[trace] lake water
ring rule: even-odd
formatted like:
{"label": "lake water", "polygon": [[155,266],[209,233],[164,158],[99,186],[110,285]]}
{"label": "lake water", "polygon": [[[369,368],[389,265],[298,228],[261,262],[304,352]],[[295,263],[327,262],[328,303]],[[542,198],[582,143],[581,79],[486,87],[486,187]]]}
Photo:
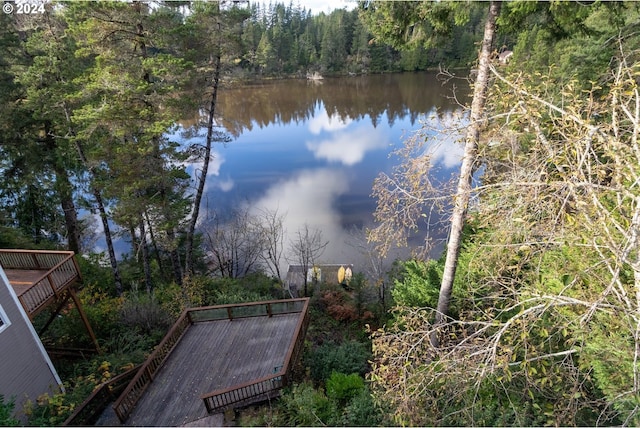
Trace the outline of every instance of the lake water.
{"label": "lake water", "polygon": [[[221,90],[218,102],[219,123],[232,139],[228,142],[216,144],[208,175],[203,209],[224,213],[235,207],[247,207],[251,212],[266,208],[286,215],[287,242],[304,225],[320,230],[329,244],[321,259],[322,263],[354,263],[354,248],[349,245],[349,231],[355,228],[372,227],[376,202],[371,196],[373,180],[381,172],[389,172],[398,159],[389,156],[411,134],[421,129],[425,122],[431,127],[441,127],[453,117],[460,117],[462,110],[453,99],[453,82],[443,83],[435,73],[398,74],[328,78],[321,81],[283,80],[264,82]],[[462,146],[448,139],[433,138],[428,144],[440,169],[440,174],[451,174],[459,168],[462,154]],[[466,81],[457,80],[457,96],[464,101],[469,89]],[[188,127],[194,124],[185,118],[183,125]],[[206,227],[206,213],[201,226]],[[191,165],[190,171],[202,165]],[[434,131],[424,131],[433,137]]]}

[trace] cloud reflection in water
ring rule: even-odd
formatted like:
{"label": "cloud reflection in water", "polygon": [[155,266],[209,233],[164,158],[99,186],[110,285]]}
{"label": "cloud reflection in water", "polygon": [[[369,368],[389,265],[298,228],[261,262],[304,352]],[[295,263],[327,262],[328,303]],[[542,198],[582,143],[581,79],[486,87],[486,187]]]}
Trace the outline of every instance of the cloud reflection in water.
{"label": "cloud reflection in water", "polygon": [[[234,187],[234,181],[228,175],[225,179],[220,177],[220,171],[225,161],[224,156],[218,151],[212,150],[206,179],[204,192],[205,194],[216,189],[225,192],[231,191]],[[190,163],[188,168],[191,167],[198,171],[202,171],[203,161]],[[192,178],[193,176],[193,172],[191,172]]]}
{"label": "cloud reflection in water", "polygon": [[429,140],[425,151],[432,156],[432,161],[434,165],[441,166],[445,169],[451,169],[460,165],[464,154],[464,146],[460,142],[464,136],[464,126],[469,121],[458,111],[449,111],[439,115],[431,114],[422,121],[423,129],[416,132],[424,134],[426,129],[435,130],[439,130],[436,132],[426,132],[433,134]]}
{"label": "cloud reflection in water", "polygon": [[348,191],[348,176],[344,170],[332,168],[307,169],[296,173],[288,179],[276,183],[268,188],[262,197],[250,202],[249,207],[250,212],[258,215],[263,210],[277,211],[281,214],[285,214],[285,246],[295,237],[296,233],[306,225],[313,229],[318,229],[322,231],[323,240],[330,241],[324,257],[330,259],[341,252],[344,242],[344,231],[341,225],[341,215],[335,205],[336,198]]}
{"label": "cloud reflection in water", "polygon": [[325,108],[316,111],[316,112],[308,121],[308,127],[311,133],[317,135],[323,131],[332,132],[346,128],[353,120],[348,117],[345,119],[341,118],[338,114],[332,114],[330,117]]}
{"label": "cloud reflection in water", "polygon": [[306,147],[314,153],[316,159],[322,159],[332,162],[340,163],[346,166],[352,166],[361,162],[367,152],[386,148],[389,144],[387,135],[379,128],[360,127],[359,129],[337,132],[329,138],[318,141],[306,141]]}

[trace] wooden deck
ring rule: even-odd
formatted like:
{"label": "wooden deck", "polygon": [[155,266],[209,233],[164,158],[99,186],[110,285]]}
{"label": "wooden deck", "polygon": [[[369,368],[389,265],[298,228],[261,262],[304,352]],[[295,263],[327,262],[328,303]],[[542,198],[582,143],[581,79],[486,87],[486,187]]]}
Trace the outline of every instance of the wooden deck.
{"label": "wooden deck", "polygon": [[[113,406],[119,418],[126,426],[173,426],[192,425],[217,412],[243,404],[250,400],[273,395],[287,383],[291,368],[301,350],[308,321],[308,299],[286,300],[192,309],[184,313]],[[114,426],[113,418],[105,421]]]}
{"label": "wooden deck", "polygon": [[70,287],[80,280],[80,272],[75,260],[73,252],[65,251],[8,250],[0,250],[0,264],[3,268],[11,285],[28,315],[32,318],[46,307],[60,298]]}
{"label": "wooden deck", "polygon": [[273,374],[279,371],[282,367],[299,319],[299,314],[284,314],[271,317],[247,318],[232,320],[212,321],[194,324],[187,332],[147,390],[126,423],[132,426],[180,426],[208,416],[204,403],[200,397],[207,393],[241,384]]}
{"label": "wooden deck", "polygon": [[[50,306],[55,305],[49,319],[38,334],[42,334],[54,320],[68,301],[72,300],[92,341],[96,351],[100,353],[100,347],[74,288],[82,280],[79,267],[72,251],[24,250],[0,249],[0,263],[9,281],[28,317],[33,320],[35,316]],[[87,351],[91,352],[95,350],[76,350],[71,353]],[[65,354],[70,353],[66,349]]]}

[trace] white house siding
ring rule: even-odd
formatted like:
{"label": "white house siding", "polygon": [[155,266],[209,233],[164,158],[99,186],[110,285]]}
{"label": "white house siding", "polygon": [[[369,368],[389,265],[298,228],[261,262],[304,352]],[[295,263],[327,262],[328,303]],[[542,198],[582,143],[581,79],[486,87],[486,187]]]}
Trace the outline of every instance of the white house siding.
{"label": "white house siding", "polygon": [[24,420],[24,406],[28,401],[35,402],[38,397],[45,393],[54,393],[60,391],[61,382],[41,342],[9,283],[3,270],[0,266],[0,305],[4,316],[9,325],[0,330],[0,392],[5,398],[5,402],[11,398],[15,398],[15,416]]}

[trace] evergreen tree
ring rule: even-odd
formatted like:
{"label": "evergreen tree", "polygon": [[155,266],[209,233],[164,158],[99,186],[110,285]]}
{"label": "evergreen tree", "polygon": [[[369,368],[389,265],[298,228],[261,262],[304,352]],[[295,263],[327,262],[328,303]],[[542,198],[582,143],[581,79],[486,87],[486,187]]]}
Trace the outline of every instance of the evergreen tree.
{"label": "evergreen tree", "polygon": [[[66,59],[74,60],[69,41],[63,38],[64,24],[48,7],[45,14],[20,18],[5,16],[8,32],[2,35],[6,45],[7,58],[13,57],[13,63],[5,63],[5,70],[16,76],[7,89],[7,105],[12,107],[5,117],[10,130],[5,147],[6,171],[11,174],[7,182],[15,186],[5,203],[14,205],[15,219],[19,225],[27,229],[37,244],[45,238],[55,242],[66,241],[68,248],[76,253],[80,253],[80,227],[77,215],[72,177],[78,170],[66,134],[65,117],[62,105],[80,65],[75,68]],[[22,46],[17,50],[19,40],[11,35],[10,30],[24,34]]]}
{"label": "evergreen tree", "polygon": [[[143,3],[136,2],[131,4],[120,3],[72,4],[68,5],[72,31],[82,45],[81,54],[95,58],[95,65],[82,76],[83,87],[77,96],[82,99],[82,107],[75,110],[73,118],[79,127],[78,136],[92,145],[85,152],[89,162],[100,162],[101,168],[96,171],[97,187],[115,201],[114,218],[127,229],[138,228],[146,286],[149,291],[152,287],[149,251],[144,216],[150,206],[164,205],[165,220],[162,224],[173,227],[175,220],[166,204],[172,192],[179,194],[184,177],[168,174],[173,180],[167,180],[167,166],[180,160],[176,147],[161,137],[177,120],[175,104],[171,92],[178,88],[185,69],[185,62],[165,52],[159,35],[164,29],[153,26],[153,12]],[[178,201],[176,209],[183,210],[184,204]]]}
{"label": "evergreen tree", "polygon": [[371,60],[369,49],[369,41],[371,37],[362,20],[356,19],[355,21],[351,45],[349,50],[350,56],[349,69],[353,72],[363,72],[369,69],[368,68]]}
{"label": "evergreen tree", "polygon": [[327,17],[325,24],[321,43],[320,60],[323,71],[327,71],[333,73],[340,71],[346,63],[347,51],[347,40],[345,32],[344,11],[336,11]]}
{"label": "evergreen tree", "polygon": [[257,48],[256,55],[256,63],[260,68],[261,71],[266,74],[270,74],[275,72],[278,70],[275,52],[275,50],[270,40],[267,32],[264,32],[261,38]]}
{"label": "evergreen tree", "polygon": [[206,88],[210,91],[206,107],[207,115],[207,134],[205,144],[204,153],[202,157],[203,165],[200,176],[196,178],[197,183],[192,212],[188,225],[186,236],[185,251],[185,274],[190,275],[194,273],[194,250],[196,227],[198,221],[201,202],[203,197],[213,142],[219,138],[219,133],[214,129],[220,78],[223,66],[228,62],[232,62],[231,58],[237,58],[241,56],[239,49],[241,45],[240,30],[244,22],[248,17],[248,11],[233,4],[227,8],[222,3],[197,3],[189,23],[195,27],[197,35],[205,33],[207,28],[213,27],[217,30],[213,39],[204,39],[201,46],[209,53],[206,63],[200,65],[207,75]]}

